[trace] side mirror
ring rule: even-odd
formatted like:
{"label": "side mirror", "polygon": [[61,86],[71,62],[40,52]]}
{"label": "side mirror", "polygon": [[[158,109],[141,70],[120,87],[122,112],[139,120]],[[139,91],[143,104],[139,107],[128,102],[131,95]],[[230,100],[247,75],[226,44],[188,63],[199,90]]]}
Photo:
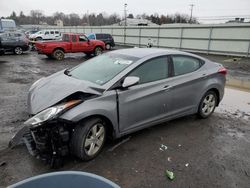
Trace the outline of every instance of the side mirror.
{"label": "side mirror", "polygon": [[122,85],[123,88],[126,88],[137,84],[139,81],[140,80],[139,77],[133,76],[129,76],[125,78]]}

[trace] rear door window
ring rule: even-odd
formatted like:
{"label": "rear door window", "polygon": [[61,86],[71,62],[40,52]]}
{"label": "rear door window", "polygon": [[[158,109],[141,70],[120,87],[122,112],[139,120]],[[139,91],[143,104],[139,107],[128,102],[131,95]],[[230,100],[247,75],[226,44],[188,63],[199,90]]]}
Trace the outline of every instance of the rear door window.
{"label": "rear door window", "polygon": [[54,34],[54,31],[50,31],[50,34]]}
{"label": "rear door window", "polygon": [[45,35],[49,35],[49,31],[47,31],[46,30]]}
{"label": "rear door window", "polygon": [[96,39],[104,39],[103,34],[96,34]]}
{"label": "rear door window", "polygon": [[190,56],[180,55],[176,55],[172,56],[172,59],[174,71],[174,76],[182,75],[185,74],[196,71],[196,70],[200,68],[202,64],[202,60]]}
{"label": "rear door window", "polygon": [[77,38],[76,35],[72,35],[72,42],[77,42]]}

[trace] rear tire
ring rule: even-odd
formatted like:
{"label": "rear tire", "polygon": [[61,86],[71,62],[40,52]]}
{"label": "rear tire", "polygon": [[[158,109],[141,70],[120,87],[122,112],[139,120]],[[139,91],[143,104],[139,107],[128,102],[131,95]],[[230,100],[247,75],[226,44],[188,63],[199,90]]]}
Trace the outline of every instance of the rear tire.
{"label": "rear tire", "polygon": [[94,50],[94,56],[97,56],[102,54],[103,50],[101,47],[97,46]]}
{"label": "rear tire", "polygon": [[20,47],[18,46],[14,48],[14,53],[17,55],[21,55],[23,53],[23,49]]}
{"label": "rear tire", "polygon": [[79,123],[75,128],[72,134],[71,145],[71,151],[75,156],[84,161],[88,161],[96,157],[101,151],[104,145],[106,137],[106,130],[105,125],[103,120],[99,118],[94,118],[83,122]]}
{"label": "rear tire", "polygon": [[111,50],[111,46],[108,42],[105,46],[106,50]]}
{"label": "rear tire", "polygon": [[218,102],[218,98],[215,92],[213,91],[208,91],[202,98],[199,105],[198,111],[198,115],[199,117],[204,119],[209,117],[214,111]]}
{"label": "rear tire", "polygon": [[65,54],[64,53],[61,49],[57,49],[53,52],[52,57],[55,58],[56,60],[60,60],[59,61],[64,59]]}

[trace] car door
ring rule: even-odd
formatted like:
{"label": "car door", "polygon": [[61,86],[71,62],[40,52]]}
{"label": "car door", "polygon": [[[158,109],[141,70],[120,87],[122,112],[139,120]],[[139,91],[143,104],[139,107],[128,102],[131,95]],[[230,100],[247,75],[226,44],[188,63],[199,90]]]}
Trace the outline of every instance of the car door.
{"label": "car door", "polygon": [[45,31],[43,38],[45,40],[51,39],[50,38],[50,32],[49,31]]}
{"label": "car door", "polygon": [[4,33],[6,34],[2,34],[1,37],[2,41],[1,42],[2,49],[3,48],[6,50],[10,50],[11,48],[11,42],[12,42],[10,37],[9,34],[10,33]]}
{"label": "car door", "polygon": [[139,84],[135,85],[123,90],[118,90],[118,95],[119,121],[119,128],[121,132],[125,132],[145,125],[156,121],[165,117],[167,113],[167,107],[169,102],[168,89],[169,65],[167,56],[163,56],[161,57],[154,58],[145,62],[131,72],[126,76],[136,76],[140,78]]}
{"label": "car door", "polygon": [[196,112],[197,106],[199,104],[200,96],[203,91],[206,81],[205,77],[207,70],[204,68],[202,68],[204,61],[192,56],[184,55],[171,55],[171,64],[174,77],[170,78],[171,82],[170,87],[169,94],[171,97],[171,103],[169,104],[168,113],[169,116],[176,116],[194,113]]}
{"label": "car door", "polygon": [[51,30],[50,32],[49,39],[53,39],[54,41],[55,37],[55,33],[54,30]]}
{"label": "car door", "polygon": [[89,41],[87,37],[84,35],[79,35],[79,41],[78,46],[79,52],[87,52],[92,51],[93,42]]}
{"label": "car door", "polygon": [[75,35],[71,35],[72,47],[72,52],[79,52],[81,47],[78,41],[77,40],[77,36]]}

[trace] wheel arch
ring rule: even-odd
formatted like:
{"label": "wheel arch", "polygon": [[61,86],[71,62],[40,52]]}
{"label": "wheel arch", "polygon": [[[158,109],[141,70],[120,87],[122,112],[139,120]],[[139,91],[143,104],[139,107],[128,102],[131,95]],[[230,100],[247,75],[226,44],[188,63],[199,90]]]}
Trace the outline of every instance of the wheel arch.
{"label": "wheel arch", "polygon": [[94,115],[90,115],[79,120],[77,123],[78,125],[81,122],[87,121],[91,119],[98,118],[102,119],[104,122],[104,124],[107,129],[107,136],[110,138],[114,139],[116,137],[115,134],[115,130],[114,126],[112,122],[109,118],[104,115],[98,114],[92,114]]}
{"label": "wheel arch", "polygon": [[55,50],[62,50],[65,54],[65,52],[64,48],[60,47],[56,47],[53,49],[53,53]]}
{"label": "wheel arch", "polygon": [[218,106],[220,102],[220,94],[218,89],[216,88],[212,88],[210,89],[206,92],[213,91],[216,95],[217,99],[217,103],[216,106]]}
{"label": "wheel arch", "polygon": [[99,45],[96,45],[94,49],[94,50],[98,47],[99,47],[103,50],[104,50],[103,46]]}

